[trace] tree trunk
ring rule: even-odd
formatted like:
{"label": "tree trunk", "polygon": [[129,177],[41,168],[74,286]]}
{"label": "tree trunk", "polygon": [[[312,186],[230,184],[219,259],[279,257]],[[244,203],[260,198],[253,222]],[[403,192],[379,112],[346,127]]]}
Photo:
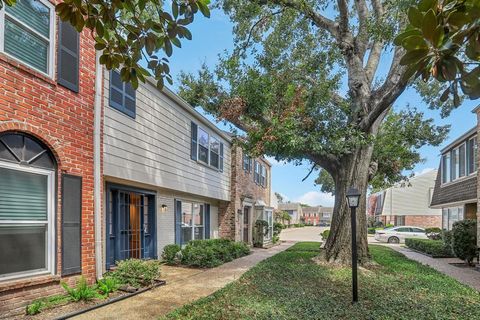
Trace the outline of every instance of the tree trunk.
{"label": "tree trunk", "polygon": [[367,236],[366,196],[369,177],[369,166],[372,158],[373,146],[363,146],[357,148],[353,153],[343,157],[340,162],[340,167],[337,171],[335,177],[335,201],[330,232],[325,247],[325,256],[327,261],[346,265],[351,263],[351,211],[347,204],[346,195],[347,190],[352,186],[357,188],[361,193],[359,206],[356,211],[357,231],[357,244],[358,260],[361,264],[367,262],[369,259]]}

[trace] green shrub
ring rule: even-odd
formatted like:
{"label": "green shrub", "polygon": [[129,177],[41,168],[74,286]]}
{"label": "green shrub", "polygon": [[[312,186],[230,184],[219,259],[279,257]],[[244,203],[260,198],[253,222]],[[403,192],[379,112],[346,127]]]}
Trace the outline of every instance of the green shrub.
{"label": "green shrub", "polygon": [[282,230],[285,228],[283,224],[276,222],[275,222],[273,226],[273,236],[279,236]]}
{"label": "green shrub", "polygon": [[434,257],[452,257],[451,253],[445,245],[443,241],[439,240],[424,239],[406,238],[405,241],[406,246],[410,248],[430,255]]}
{"label": "green shrub", "polygon": [[148,286],[153,284],[155,280],[160,277],[160,262],[157,260],[155,260],[127,259],[129,260],[124,260],[117,263],[117,268],[112,272],[112,276],[118,280],[122,284],[127,284],[137,288],[144,286]]}
{"label": "green shrub", "polygon": [[171,244],[164,247],[162,255],[162,258],[165,263],[169,265],[174,265],[178,263],[179,262],[177,258],[178,254],[181,250],[181,249],[180,245],[175,244]]}
{"label": "green shrub", "polygon": [[293,227],[300,228],[305,227],[305,224],[303,223],[298,223],[293,225],[295,226]]}
{"label": "green shrub", "polygon": [[375,234],[376,230],[376,228],[374,227],[370,227],[367,229],[367,233],[370,234]]}
{"label": "green shrub", "polygon": [[453,224],[452,235],[452,245],[453,251],[458,258],[464,260],[466,264],[471,265],[478,252],[476,241],[477,229],[475,220],[461,220],[463,221],[458,221]]}
{"label": "green shrub", "polygon": [[327,229],[323,231],[321,235],[322,235],[322,239],[325,241],[326,241],[330,233],[330,231],[331,230]]}
{"label": "green shrub", "polygon": [[107,276],[102,279],[97,281],[97,287],[98,291],[105,296],[107,296],[111,293],[112,293],[118,289],[120,285],[118,280],[115,278],[111,276]]}
{"label": "green shrub", "polygon": [[441,238],[444,243],[444,245],[446,249],[453,257],[454,255],[452,245],[452,231],[443,230],[441,234]]}
{"label": "green shrub", "polygon": [[194,240],[189,242],[181,252],[182,258],[181,263],[185,265],[204,268],[208,268],[215,267],[229,261],[246,255],[250,253],[249,247],[244,242],[236,242],[226,239],[209,239],[207,240]]}
{"label": "green shrub", "polygon": [[27,305],[26,309],[26,313],[29,315],[34,315],[40,313],[40,312],[44,307],[44,303],[40,300],[36,300],[31,303],[32,304]]}
{"label": "green shrub", "polygon": [[269,226],[267,221],[259,219],[255,222],[255,226],[257,229],[258,230],[263,230],[264,237],[265,236],[267,236],[269,231]]}
{"label": "green shrub", "polygon": [[96,291],[95,287],[88,285],[86,280],[82,275],[77,281],[76,287],[72,288],[67,283],[63,282],[61,284],[73,301],[77,302],[78,301],[88,301],[97,298],[101,297]]}
{"label": "green shrub", "polygon": [[383,222],[381,221],[376,221],[373,225],[374,228],[383,228],[384,226]]}
{"label": "green shrub", "polygon": [[385,225],[385,228],[390,228],[394,227],[394,224],[389,224]]}

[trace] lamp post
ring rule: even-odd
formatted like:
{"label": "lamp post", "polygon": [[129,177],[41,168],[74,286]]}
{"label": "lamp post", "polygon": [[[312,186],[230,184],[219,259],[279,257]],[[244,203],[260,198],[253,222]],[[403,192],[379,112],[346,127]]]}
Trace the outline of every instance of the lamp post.
{"label": "lamp post", "polygon": [[356,188],[350,187],[346,194],[348,204],[351,210],[351,227],[352,263],[352,297],[353,303],[357,302],[358,300],[357,271],[357,256],[356,233],[356,208],[358,207],[361,194]]}

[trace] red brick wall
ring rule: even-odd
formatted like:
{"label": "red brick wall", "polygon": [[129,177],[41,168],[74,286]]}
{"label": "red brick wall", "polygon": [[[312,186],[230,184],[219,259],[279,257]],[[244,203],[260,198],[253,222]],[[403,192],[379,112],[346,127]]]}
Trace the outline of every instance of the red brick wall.
{"label": "red brick wall", "polygon": [[433,216],[423,215],[425,216],[405,216],[405,225],[412,226],[416,226],[426,228],[432,227],[436,227],[441,228],[442,226],[442,217],[441,215],[437,215]]}
{"label": "red brick wall", "polygon": [[267,175],[267,182],[265,188],[259,185],[254,182],[254,166],[251,172],[246,172],[243,168],[243,152],[241,148],[234,145],[231,149],[231,201],[225,205],[219,207],[219,236],[226,238],[240,240],[240,224],[238,210],[242,210],[242,201],[246,198],[252,199],[254,203],[260,200],[264,201],[270,207],[271,187],[271,166],[267,161],[261,158],[254,159],[266,166]]}
{"label": "red brick wall", "polygon": [[[82,177],[82,274],[92,283],[95,279],[94,232],[93,164],[94,89],[95,73],[95,53],[90,32],[86,31],[81,34],[80,45],[80,93],[75,93],[59,85],[53,80],[20,63],[0,53],[0,133],[8,131],[21,131],[36,137],[44,142],[54,153],[58,166],[56,216],[57,227],[56,232],[57,239],[56,256],[56,274],[61,275],[61,255],[62,251],[61,234],[61,174],[66,173]],[[8,314],[6,310],[23,308],[29,300],[60,291],[59,278],[50,276],[39,279],[30,278],[7,282],[0,282],[0,315]]]}

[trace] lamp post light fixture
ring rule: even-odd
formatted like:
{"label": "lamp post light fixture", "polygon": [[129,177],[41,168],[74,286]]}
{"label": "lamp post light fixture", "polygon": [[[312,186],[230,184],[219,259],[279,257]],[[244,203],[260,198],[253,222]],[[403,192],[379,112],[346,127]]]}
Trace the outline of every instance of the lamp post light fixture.
{"label": "lamp post light fixture", "polygon": [[356,232],[356,208],[359,206],[361,193],[355,187],[350,187],[346,194],[348,204],[351,210],[351,242],[352,249],[351,247],[352,255],[352,297],[353,303],[358,302],[358,296],[357,273],[357,255]]}

